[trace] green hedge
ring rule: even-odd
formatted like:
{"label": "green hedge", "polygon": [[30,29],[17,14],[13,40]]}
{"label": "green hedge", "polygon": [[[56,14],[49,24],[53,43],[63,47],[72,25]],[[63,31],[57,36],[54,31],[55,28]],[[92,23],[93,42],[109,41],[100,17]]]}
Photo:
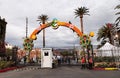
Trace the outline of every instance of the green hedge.
{"label": "green hedge", "polygon": [[115,58],[113,57],[95,57],[94,60],[94,62],[115,62]]}
{"label": "green hedge", "polygon": [[0,69],[2,69],[13,66],[14,64],[14,62],[10,61],[0,61]]}

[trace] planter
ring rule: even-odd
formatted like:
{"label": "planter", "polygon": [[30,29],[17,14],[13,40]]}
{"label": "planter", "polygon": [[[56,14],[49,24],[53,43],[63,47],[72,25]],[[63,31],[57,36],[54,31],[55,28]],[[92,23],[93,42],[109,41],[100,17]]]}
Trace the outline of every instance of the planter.
{"label": "planter", "polygon": [[105,70],[105,68],[93,68],[93,70]]}

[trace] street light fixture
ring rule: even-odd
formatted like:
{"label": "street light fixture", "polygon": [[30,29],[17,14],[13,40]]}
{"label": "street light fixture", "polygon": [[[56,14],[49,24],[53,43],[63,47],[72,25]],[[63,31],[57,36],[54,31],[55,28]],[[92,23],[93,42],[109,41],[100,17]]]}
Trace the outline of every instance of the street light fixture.
{"label": "street light fixture", "polygon": [[116,34],[115,36],[116,40],[118,38],[118,34]]}

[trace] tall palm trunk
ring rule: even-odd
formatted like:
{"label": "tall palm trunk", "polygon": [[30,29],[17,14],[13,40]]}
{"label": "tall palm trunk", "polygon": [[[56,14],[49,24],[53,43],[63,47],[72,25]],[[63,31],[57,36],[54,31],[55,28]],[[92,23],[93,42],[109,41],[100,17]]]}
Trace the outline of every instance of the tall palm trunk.
{"label": "tall palm trunk", "polygon": [[114,45],[114,41],[113,34],[111,30],[112,30],[112,28],[108,29],[110,30],[110,33],[109,37],[108,37],[111,44]]}
{"label": "tall palm trunk", "polygon": [[[48,16],[43,14],[40,16],[38,16],[38,20],[36,20],[42,22],[42,24],[46,24],[44,23],[48,20]],[[43,29],[43,48],[45,48],[45,29]]]}
{"label": "tall palm trunk", "polygon": [[112,45],[114,45],[113,37],[112,36],[111,31],[110,33],[109,40]]}
{"label": "tall palm trunk", "polygon": [[45,48],[45,29],[43,29],[43,48]]}
{"label": "tall palm trunk", "polygon": [[82,33],[84,33],[83,26],[83,16],[81,14],[80,18],[81,30]]}
{"label": "tall palm trunk", "polygon": [[[45,29],[43,29],[43,48],[45,48]],[[45,21],[43,21],[43,24],[45,24]]]}

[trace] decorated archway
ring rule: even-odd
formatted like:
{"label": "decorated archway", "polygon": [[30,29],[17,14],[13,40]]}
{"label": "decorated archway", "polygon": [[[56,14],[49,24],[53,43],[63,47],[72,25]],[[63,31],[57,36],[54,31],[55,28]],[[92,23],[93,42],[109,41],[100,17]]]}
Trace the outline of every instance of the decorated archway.
{"label": "decorated archway", "polygon": [[58,19],[53,19],[53,21],[43,24],[42,24],[37,28],[33,31],[29,38],[25,38],[24,40],[23,47],[24,45],[24,50],[29,51],[31,51],[34,45],[33,43],[34,42],[32,41],[37,39],[37,33],[38,35],[41,31],[42,30],[48,27],[53,27],[51,28],[56,29],[60,27],[61,26],[63,26],[71,29],[75,32],[77,33],[77,34],[80,38],[80,43],[82,46],[83,47],[87,48],[87,45],[88,47],[91,43],[90,37],[93,37],[94,36],[94,32],[90,32],[90,34],[88,35],[83,34],[77,27],[70,22],[63,22],[56,20]]}
{"label": "decorated archway", "polygon": [[83,34],[77,27],[69,22],[70,23],[58,21],[57,19],[52,20],[54,21],[44,24],[40,25],[39,27],[34,30],[30,36],[30,39],[34,40],[37,39],[37,34],[39,34],[39,32],[42,32],[40,31],[48,27],[52,26],[53,29],[56,29],[60,27],[58,26],[63,26],[71,29],[75,32],[76,32],[78,36],[82,36]]}
{"label": "decorated archway", "polygon": [[[78,28],[70,22],[63,22],[56,20],[58,19],[53,19],[53,21],[43,24],[42,24],[37,28],[33,31],[29,38],[25,38],[24,40],[23,47],[24,45],[24,49],[27,53],[26,52],[27,56],[28,59],[29,55],[31,52],[33,48],[34,44],[33,45],[33,40],[36,40],[37,38],[37,34],[38,34],[44,29],[48,27],[53,27],[51,28],[56,29],[60,27],[61,26],[67,27],[68,28],[72,30],[77,33],[77,34],[80,38],[80,43],[82,46],[84,54],[83,56],[85,57],[85,53],[89,54],[88,55],[88,61],[90,59],[89,55],[90,57],[90,53],[89,53],[91,49],[92,53],[92,58],[93,56],[93,52],[91,42],[90,37],[93,37],[94,36],[94,32],[90,32],[90,34],[86,35],[82,33],[79,29],[80,28]],[[87,52],[85,52],[85,49],[87,49]]]}
{"label": "decorated archway", "polygon": [[43,24],[42,24],[37,28],[34,30],[30,36],[30,37],[24,39],[24,44],[23,42],[24,50],[27,50],[25,51],[29,52],[33,49],[34,43],[33,45],[33,40],[36,40],[37,38],[37,33],[38,35],[41,31],[42,30],[48,27],[53,27],[51,28],[56,29],[60,27],[58,26],[63,26],[71,29],[75,32],[76,32],[78,36],[82,38],[83,37],[83,33],[74,25],[70,22],[69,23],[67,22],[63,22],[56,20],[58,19],[53,19],[53,21]]}

